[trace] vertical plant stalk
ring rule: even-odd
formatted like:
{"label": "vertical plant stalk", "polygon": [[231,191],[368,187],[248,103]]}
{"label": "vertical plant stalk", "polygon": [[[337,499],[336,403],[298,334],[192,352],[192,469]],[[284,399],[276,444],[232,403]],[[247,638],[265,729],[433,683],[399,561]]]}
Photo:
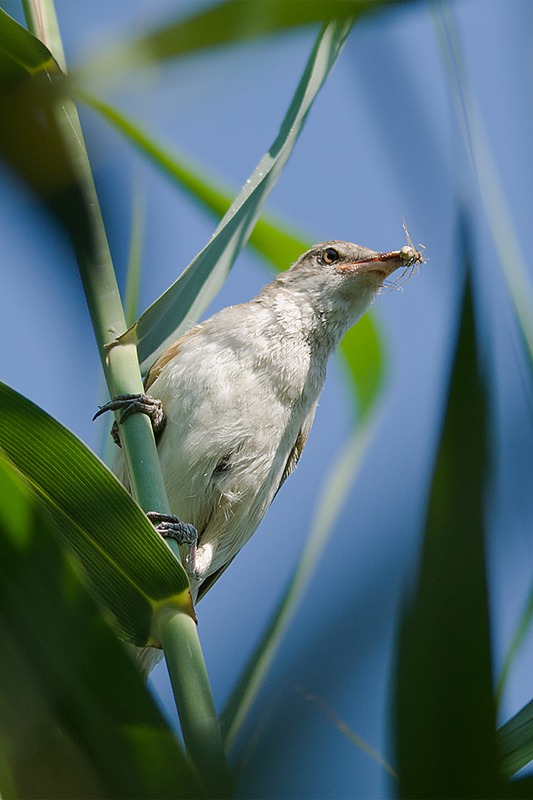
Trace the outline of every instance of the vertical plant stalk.
{"label": "vertical plant stalk", "polygon": [[142,191],[140,181],[137,177],[133,184],[133,192],[131,227],[129,258],[128,256],[127,278],[125,291],[124,308],[127,326],[133,325],[139,314],[139,294],[142,268],[141,267],[144,232],[145,208],[145,193]]}
{"label": "vertical plant stalk", "polygon": [[[67,205],[77,200],[73,210],[85,213],[86,219],[80,221],[69,219],[71,235],[99,349],[110,395],[143,392],[143,386],[135,343],[112,345],[127,327],[90,165],[75,104],[67,97],[57,103],[55,123],[62,133],[76,171],[77,188],[64,199],[63,213],[70,214],[71,208]],[[166,656],[187,749],[210,796],[223,796],[228,792],[229,781],[223,745],[195,623],[185,612],[173,610],[156,621]],[[169,507],[150,421],[144,414],[130,416],[121,427],[121,436],[127,459],[134,495],[143,509],[169,513]],[[65,69],[64,54],[53,0],[24,0],[24,10],[30,31],[44,42],[54,47],[53,54]],[[179,552],[176,545],[173,549],[179,559]]]}
{"label": "vertical plant stalk", "polygon": [[211,693],[206,671],[181,670],[177,668],[184,655],[183,642],[190,650],[190,659],[193,665],[203,659],[196,630],[196,624],[188,615],[170,610],[163,610],[158,619],[158,634],[166,655],[173,690],[179,714],[182,731],[189,753],[196,754],[194,763],[209,798],[218,798],[229,797],[231,785],[224,749],[221,745],[221,733],[218,725],[213,725],[216,714],[213,702],[209,702]]}

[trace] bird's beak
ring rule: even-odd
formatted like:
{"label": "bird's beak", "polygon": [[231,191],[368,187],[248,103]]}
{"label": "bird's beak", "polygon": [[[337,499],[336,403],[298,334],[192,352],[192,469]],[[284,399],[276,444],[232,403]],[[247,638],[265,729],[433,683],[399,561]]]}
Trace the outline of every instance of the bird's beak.
{"label": "bird's beak", "polygon": [[346,264],[341,265],[339,269],[343,271],[347,270],[365,274],[374,274],[383,279],[387,277],[399,268],[409,268],[425,261],[421,253],[411,246],[406,246],[398,251],[392,251],[384,253],[376,253],[370,257]]}

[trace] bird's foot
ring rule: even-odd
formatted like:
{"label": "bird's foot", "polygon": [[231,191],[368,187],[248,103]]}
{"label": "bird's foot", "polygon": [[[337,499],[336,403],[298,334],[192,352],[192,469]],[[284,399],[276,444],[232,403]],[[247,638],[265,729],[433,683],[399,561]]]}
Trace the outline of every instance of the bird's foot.
{"label": "bird's foot", "polygon": [[[132,414],[137,413],[144,413],[150,418],[155,436],[159,434],[164,430],[166,422],[166,416],[163,410],[161,401],[149,395],[143,394],[123,394],[115,397],[109,402],[99,407],[99,409],[93,417],[93,421],[98,417],[108,411],[121,411],[120,424]],[[114,441],[119,447],[121,445],[117,422],[112,427],[111,433]]]}
{"label": "bird's foot", "polygon": [[197,530],[192,524],[182,522],[177,516],[151,511],[146,514],[159,534],[166,539],[172,539],[180,545],[184,545],[187,548],[184,560],[184,566],[190,578],[196,578],[196,556],[198,536]]}

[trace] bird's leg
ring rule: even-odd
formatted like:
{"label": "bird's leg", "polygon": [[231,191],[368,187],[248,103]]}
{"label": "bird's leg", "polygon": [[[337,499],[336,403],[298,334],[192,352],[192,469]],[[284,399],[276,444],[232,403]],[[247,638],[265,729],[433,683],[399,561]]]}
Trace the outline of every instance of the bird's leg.
{"label": "bird's leg", "polygon": [[[196,529],[192,524],[183,522],[176,516],[153,511],[148,511],[147,515],[159,534],[166,539],[173,539],[181,546],[186,546],[184,566],[190,578],[198,579],[196,560],[198,534]],[[93,420],[107,411],[121,411],[120,424],[133,413],[144,413],[151,419],[153,430],[156,437],[163,431],[166,423],[166,416],[163,410],[161,401],[149,395],[141,394],[126,394],[116,396],[109,402],[101,406],[94,416]],[[117,423],[115,422],[112,427],[111,433],[116,444],[121,446]]]}
{"label": "bird's leg", "polygon": [[[122,411],[119,423],[123,423],[126,418],[134,413],[145,413],[151,420],[154,433],[156,437],[162,433],[166,423],[166,416],[163,410],[161,401],[149,395],[143,394],[123,394],[115,397],[109,402],[101,406],[93,418],[93,421],[102,414],[108,411]],[[118,446],[121,446],[120,437],[116,421],[112,427],[111,433],[114,441]]]}
{"label": "bird's leg", "polygon": [[192,524],[183,522],[176,516],[169,514],[164,514],[150,510],[146,515],[152,523],[160,535],[165,539],[169,538],[174,540],[180,545],[185,545],[187,549],[184,561],[185,568],[190,577],[196,577],[196,556],[198,536],[197,530]]}
{"label": "bird's leg", "polygon": [[198,547],[198,531],[192,524],[183,522],[177,517],[171,514],[164,514],[157,512],[147,512],[148,517],[160,535],[165,539],[169,538],[174,540],[181,546],[186,548],[183,559],[183,565],[191,581],[200,581],[204,578],[210,567],[213,559],[213,546],[208,543]]}

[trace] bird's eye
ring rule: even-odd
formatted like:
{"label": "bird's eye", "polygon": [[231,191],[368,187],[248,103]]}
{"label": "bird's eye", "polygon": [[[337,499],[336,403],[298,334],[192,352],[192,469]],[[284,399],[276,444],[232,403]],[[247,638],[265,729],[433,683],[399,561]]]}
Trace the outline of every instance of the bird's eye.
{"label": "bird's eye", "polygon": [[323,250],[321,255],[323,262],[327,264],[331,264],[339,260],[339,254],[337,250],[333,248],[327,248]]}

